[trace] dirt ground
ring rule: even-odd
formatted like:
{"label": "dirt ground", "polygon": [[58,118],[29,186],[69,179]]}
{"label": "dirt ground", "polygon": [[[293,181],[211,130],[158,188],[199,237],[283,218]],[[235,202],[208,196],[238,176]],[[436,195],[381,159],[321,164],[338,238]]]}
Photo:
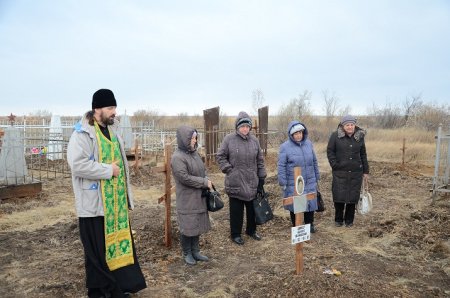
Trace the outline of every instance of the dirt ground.
{"label": "dirt ground", "polygon": [[[315,222],[318,230],[304,246],[304,273],[295,276],[295,247],[290,244],[290,223],[288,212],[281,208],[281,192],[277,184],[276,169],[276,155],[268,155],[267,162],[269,173],[266,184],[275,216],[271,222],[257,227],[264,240],[255,241],[245,236],[245,246],[236,246],[229,238],[228,199],[223,193],[226,205],[221,211],[210,214],[214,228],[201,238],[201,250],[212,260],[193,266],[185,265],[181,256],[175,211],[171,219],[173,230],[171,250],[164,246],[164,205],[156,202],[163,192],[163,174],[152,174],[147,165],[133,175],[136,209],[131,213],[132,227],[136,232],[136,247],[138,256],[148,287],[133,297],[450,297],[450,197],[440,197],[432,207],[430,193],[432,168],[418,165],[404,168],[394,163],[370,161],[371,170],[370,191],[374,200],[374,208],[368,216],[356,215],[354,227],[334,227],[334,211],[331,199],[331,176],[329,167],[321,167],[321,189],[327,209],[322,213],[316,213]],[[0,205],[0,297],[82,297],[86,295],[84,275],[84,260],[73,203],[73,195],[69,178],[44,181],[43,192],[39,197],[4,200]],[[209,175],[218,187],[223,192],[223,174],[213,167]],[[325,274],[327,269],[337,269],[342,275]]]}

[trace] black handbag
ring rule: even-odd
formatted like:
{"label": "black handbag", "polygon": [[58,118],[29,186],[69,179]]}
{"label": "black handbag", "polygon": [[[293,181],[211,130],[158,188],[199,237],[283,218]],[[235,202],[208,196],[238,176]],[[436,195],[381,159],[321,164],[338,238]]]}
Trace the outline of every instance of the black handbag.
{"label": "black handbag", "polygon": [[317,192],[317,201],[318,209],[315,211],[320,212],[326,211],[325,210],[325,205],[321,194],[318,190]]}
{"label": "black handbag", "polygon": [[255,199],[252,201],[255,214],[255,220],[257,225],[261,225],[273,219],[273,213],[268,200],[268,194],[263,191],[262,193],[258,192]]}
{"label": "black handbag", "polygon": [[223,208],[224,204],[221,198],[220,193],[216,191],[214,185],[212,185],[213,189],[213,191],[208,190],[210,189],[204,190],[203,195],[206,199],[207,206],[207,210],[211,212],[215,212]]}

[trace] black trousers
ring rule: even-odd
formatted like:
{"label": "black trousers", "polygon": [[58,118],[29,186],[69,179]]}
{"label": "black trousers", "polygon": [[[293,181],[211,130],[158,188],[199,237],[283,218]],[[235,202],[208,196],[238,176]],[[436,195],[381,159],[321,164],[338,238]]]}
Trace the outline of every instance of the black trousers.
{"label": "black trousers", "polygon": [[253,201],[245,201],[235,198],[230,197],[229,200],[230,220],[230,224],[231,236],[232,238],[236,237],[241,236],[243,224],[243,217],[244,205],[246,210],[246,234],[251,235],[256,232],[256,226],[255,215],[253,207]]}
{"label": "black trousers", "polygon": [[354,220],[356,205],[357,204],[350,204],[334,202],[335,210],[335,222],[343,223],[348,224],[352,224]]}
{"label": "black trousers", "polygon": [[[314,211],[310,211],[312,212],[304,212],[304,224],[313,224],[314,222]],[[295,214],[294,212],[290,212],[290,215],[292,226],[295,227]]]}
{"label": "black trousers", "polygon": [[85,258],[86,280],[86,286],[88,289],[88,297],[124,297],[124,292],[135,293],[147,287],[146,283],[138,262],[133,241],[134,264],[110,271],[106,262],[105,238],[104,233],[104,217],[79,218],[80,237],[84,248]]}

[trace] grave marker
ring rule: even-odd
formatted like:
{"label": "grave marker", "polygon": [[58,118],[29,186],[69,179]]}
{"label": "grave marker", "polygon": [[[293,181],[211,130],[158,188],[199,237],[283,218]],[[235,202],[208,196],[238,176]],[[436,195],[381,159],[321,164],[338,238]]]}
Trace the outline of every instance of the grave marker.
{"label": "grave marker", "polygon": [[316,193],[304,193],[304,183],[303,179],[301,175],[301,167],[294,167],[294,180],[295,182],[294,195],[283,199],[283,206],[293,205],[295,216],[295,226],[291,230],[291,242],[296,245],[296,274],[301,274],[303,271],[303,242],[310,239],[310,225],[301,225],[303,221],[303,217],[302,215],[307,209],[307,200],[311,200],[316,198]]}

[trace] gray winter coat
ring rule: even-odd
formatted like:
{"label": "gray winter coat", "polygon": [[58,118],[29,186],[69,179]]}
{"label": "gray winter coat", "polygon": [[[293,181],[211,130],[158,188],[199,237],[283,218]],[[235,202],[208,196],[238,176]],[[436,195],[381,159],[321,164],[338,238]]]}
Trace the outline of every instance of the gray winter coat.
{"label": "gray winter coat", "polygon": [[[250,201],[254,199],[256,195],[259,180],[267,176],[264,164],[264,157],[258,139],[250,133],[246,136],[242,135],[237,131],[225,136],[218,151],[216,158],[222,172],[226,174],[225,179],[225,191],[229,197],[236,198],[245,201]],[[250,118],[246,112],[240,112],[236,120],[236,124],[243,118]]]}
{"label": "gray winter coat", "polygon": [[[88,124],[88,118],[84,117],[81,121],[76,124],[68,145],[67,154],[67,158],[72,174],[72,179],[77,215],[79,217],[89,217],[104,216],[102,196],[100,185],[100,179],[111,179],[113,172],[112,165],[98,162],[99,158],[98,145],[94,127]],[[125,168],[126,183],[128,203],[130,209],[134,209],[133,199],[129,177],[129,171],[123,141],[117,133],[118,121],[108,127],[117,136]]]}
{"label": "gray winter coat", "polygon": [[190,236],[197,236],[206,232],[211,228],[205,199],[202,195],[202,189],[208,188],[208,179],[206,176],[206,171],[203,162],[195,147],[191,149],[190,142],[195,129],[187,126],[182,126],[177,129],[177,140],[178,148],[174,153],[171,160],[172,173],[176,184],[176,207],[179,227],[181,235]]}
{"label": "gray winter coat", "polygon": [[333,132],[329,140],[327,148],[327,155],[332,171],[333,177],[332,184],[333,202],[356,204],[359,200],[363,174],[369,174],[369,169],[364,138],[366,131],[356,126],[354,134],[350,137],[346,134],[341,125],[339,125],[337,131]]}

